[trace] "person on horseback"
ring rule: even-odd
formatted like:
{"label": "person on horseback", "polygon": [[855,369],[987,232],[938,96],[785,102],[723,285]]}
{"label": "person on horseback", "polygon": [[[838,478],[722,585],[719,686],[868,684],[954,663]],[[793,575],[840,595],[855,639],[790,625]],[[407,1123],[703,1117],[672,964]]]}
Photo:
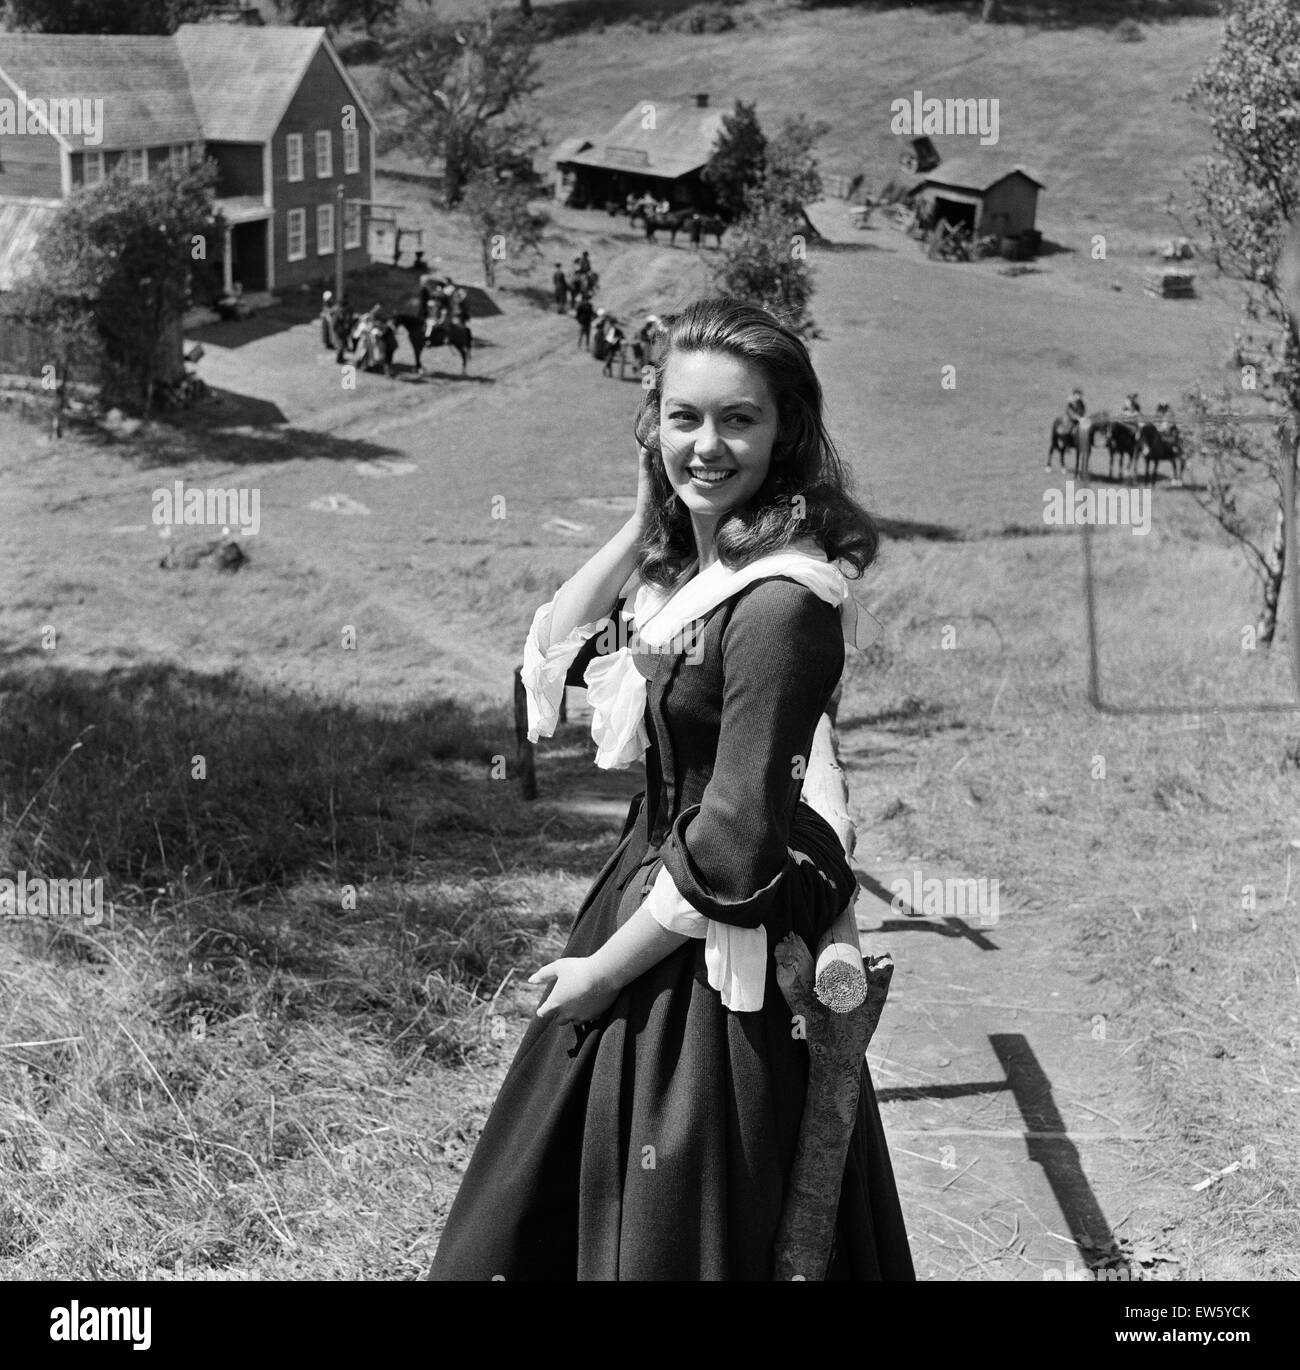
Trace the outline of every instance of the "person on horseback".
{"label": "person on horseback", "polygon": [[1076,387],[1073,389],[1065,407],[1065,412],[1068,417],[1073,420],[1076,426],[1086,413],[1086,406],[1082,390]]}

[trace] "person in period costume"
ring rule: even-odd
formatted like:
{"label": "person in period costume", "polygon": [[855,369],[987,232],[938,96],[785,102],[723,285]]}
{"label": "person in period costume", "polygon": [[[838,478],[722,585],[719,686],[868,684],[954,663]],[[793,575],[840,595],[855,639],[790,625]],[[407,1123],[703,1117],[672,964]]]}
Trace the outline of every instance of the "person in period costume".
{"label": "person in period costume", "polygon": [[568,290],[568,282],[561,264],[556,262],[553,277],[554,302],[558,313],[566,313]]}
{"label": "person in period costume", "polygon": [[581,296],[578,300],[575,310],[575,315],[578,325],[578,347],[587,347],[590,343],[591,326],[595,313],[589,297]]}
{"label": "person in period costume", "polygon": [[[772,1280],[777,1231],[802,1120],[809,1056],[776,980],[773,948],[792,931],[812,946],[856,894],[856,879],[832,826],[802,798],[804,759],[843,670],[846,640],[862,646],[861,617],[841,564],[858,577],[876,556],[877,530],[848,492],[848,479],[822,422],[822,392],[803,342],[762,309],[728,300],[703,300],[664,322],[664,340],[635,425],[641,456],[635,511],[626,524],[536,612],[524,646],[530,739],[553,734],[566,679],[584,669],[600,768],[645,763],[646,788],[632,800],[621,836],[580,906],[563,955],[529,977],[545,991],[487,1120],[448,1217],[428,1276],[433,1280]],[[827,1279],[915,1278],[879,1111],[865,1066],[836,1215]]]}
{"label": "person in period costume", "polygon": [[603,324],[603,333],[604,345],[603,350],[604,362],[602,374],[612,378],[614,361],[619,355],[625,334],[623,329],[614,316],[606,315]]}
{"label": "person in period costume", "polygon": [[1076,387],[1071,393],[1065,408],[1066,416],[1077,426],[1086,414],[1086,405],[1082,390]]}

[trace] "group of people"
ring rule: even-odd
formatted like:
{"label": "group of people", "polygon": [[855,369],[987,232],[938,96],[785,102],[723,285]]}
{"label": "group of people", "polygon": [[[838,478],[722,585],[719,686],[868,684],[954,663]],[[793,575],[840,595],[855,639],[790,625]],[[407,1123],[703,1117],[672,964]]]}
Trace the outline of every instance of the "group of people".
{"label": "group of people", "polygon": [[584,302],[590,306],[600,278],[592,267],[588,254],[585,249],[578,257],[574,258],[571,272],[567,276],[560,262],[555,263],[553,274],[553,287],[556,312],[564,315],[571,306],[578,315]]}
{"label": "group of people", "polygon": [[[593,355],[603,363],[602,374],[612,378],[614,361],[618,358],[629,333],[616,317],[602,308],[595,311],[594,319],[588,319],[585,328],[580,318],[579,344],[583,345],[589,342]],[[646,315],[644,322],[632,337],[631,347],[633,356],[638,368],[652,360],[654,344],[661,330],[661,320],[654,313]],[[594,340],[589,336],[592,323],[597,329]]]}
{"label": "group of people", "polygon": [[[323,291],[320,318],[323,346],[334,353],[339,364],[359,353],[364,365],[389,367],[397,344],[397,319],[378,302],[363,313],[354,314],[344,297],[336,300],[333,292]],[[425,275],[420,278],[419,318],[425,321],[425,342],[433,340],[436,333],[452,321],[469,332],[470,309],[466,290],[447,278]]]}

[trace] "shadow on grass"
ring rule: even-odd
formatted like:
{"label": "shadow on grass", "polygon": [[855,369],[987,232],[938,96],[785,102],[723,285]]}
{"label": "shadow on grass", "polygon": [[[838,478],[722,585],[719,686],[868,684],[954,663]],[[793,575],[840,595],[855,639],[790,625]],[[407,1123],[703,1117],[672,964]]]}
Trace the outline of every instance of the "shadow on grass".
{"label": "shadow on grass", "polygon": [[0,693],[8,697],[0,718],[0,794],[4,795],[6,864],[33,873],[104,878],[106,897],[132,902],[155,891],[184,889],[252,901],[310,878],[337,890],[375,880],[408,879],[428,863],[438,863],[444,881],[472,880],[472,869],[499,869],[501,852],[530,872],[595,875],[610,847],[608,824],[573,817],[552,836],[537,833],[536,809],[524,801],[502,759],[514,756],[513,725],[504,708],[470,708],[451,698],[435,698],[398,709],[363,708],[341,700],[252,684],[234,671],[207,676],[169,662],[94,671],[10,663],[0,670]]}
{"label": "shadow on grass", "polygon": [[920,540],[951,542],[966,540],[964,533],[950,526],[927,522],[876,516],[874,521],[882,537],[901,541]]}

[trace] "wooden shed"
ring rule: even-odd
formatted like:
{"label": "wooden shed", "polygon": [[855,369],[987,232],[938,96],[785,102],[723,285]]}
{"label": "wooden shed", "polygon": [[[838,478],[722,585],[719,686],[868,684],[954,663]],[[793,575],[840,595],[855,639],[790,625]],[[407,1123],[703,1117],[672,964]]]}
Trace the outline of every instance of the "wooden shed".
{"label": "wooden shed", "polygon": [[1014,237],[1035,228],[1038,194],[1047,187],[1021,164],[1006,165],[979,153],[965,157],[946,158],[924,178],[919,197],[933,208],[937,218],[968,227],[974,236]]}

